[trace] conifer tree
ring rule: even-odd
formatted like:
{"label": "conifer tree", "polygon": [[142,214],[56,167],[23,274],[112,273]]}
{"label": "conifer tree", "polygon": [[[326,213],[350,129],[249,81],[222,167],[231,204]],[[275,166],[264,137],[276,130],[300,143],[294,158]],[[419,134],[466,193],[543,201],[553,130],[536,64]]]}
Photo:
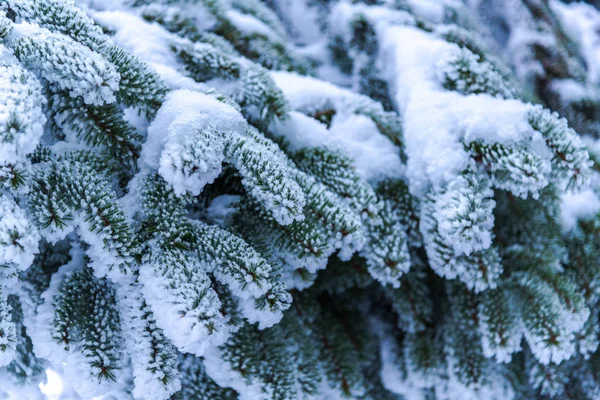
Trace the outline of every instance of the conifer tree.
{"label": "conifer tree", "polygon": [[600,11],[588,4],[541,0],[416,1],[160,0],[0,0],[0,398],[39,399],[47,368],[62,376],[66,398],[295,400],[300,399],[597,399],[600,395],[598,224],[600,209],[596,45],[592,35],[600,26]]}

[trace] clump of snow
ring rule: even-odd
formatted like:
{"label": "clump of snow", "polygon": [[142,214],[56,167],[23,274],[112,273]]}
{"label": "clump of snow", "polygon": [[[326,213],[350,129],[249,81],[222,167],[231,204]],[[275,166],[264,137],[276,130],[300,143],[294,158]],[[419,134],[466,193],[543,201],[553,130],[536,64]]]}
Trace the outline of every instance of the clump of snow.
{"label": "clump of snow", "polygon": [[[292,31],[292,37],[302,44],[307,44],[314,43],[322,39],[318,22],[319,17],[317,8],[313,6],[310,1],[302,0],[275,0],[277,8],[282,16],[285,20],[286,24]],[[293,18],[285,18],[288,16],[293,16]]]}
{"label": "clump of snow", "polygon": [[562,193],[560,205],[561,213],[561,220],[562,228],[566,231],[573,231],[577,226],[578,220],[593,219],[600,211],[600,200],[595,192],[590,189],[575,193]]}
{"label": "clump of snow", "polygon": [[387,178],[399,178],[405,173],[405,167],[401,161],[399,149],[388,138],[381,134],[372,119],[358,114],[346,115],[339,114],[334,117],[328,133],[336,143],[335,148],[341,150],[353,160],[353,166],[360,177],[367,181],[374,182]]}
{"label": "clump of snow", "polygon": [[[398,178],[403,176],[404,168],[398,147],[379,131],[374,121],[366,115],[366,110],[380,113],[384,112],[380,105],[369,99],[324,81],[288,72],[272,72],[271,75],[296,112],[291,112],[289,118],[282,121],[275,121],[271,127],[273,133],[284,138],[290,149],[297,150],[303,147],[327,147],[350,156],[357,173],[365,180],[374,182],[387,178]],[[310,117],[316,113],[330,109],[335,110],[329,130],[326,125]]]}
{"label": "clump of snow", "polygon": [[98,11],[90,13],[98,23],[107,27],[115,32],[111,39],[117,44],[126,49],[139,58],[151,66],[160,65],[165,65],[175,69],[179,66],[176,57],[168,45],[169,41],[174,40],[174,36],[157,23],[150,23],[145,21],[140,17],[130,12],[118,11]]}
{"label": "clump of snow", "polygon": [[287,287],[282,281],[274,281],[269,290],[265,295],[258,299],[240,299],[239,307],[242,313],[250,324],[258,323],[258,329],[262,330],[273,326],[280,322],[283,317],[283,312],[289,307],[292,302],[292,297],[287,291]]}
{"label": "clump of snow", "polygon": [[[0,387],[0,398],[10,400],[19,400],[23,399],[32,400],[61,400],[62,387],[57,385],[58,386],[55,390],[54,382],[58,382],[54,379],[60,380],[60,377],[55,373],[49,376],[52,382],[46,383],[40,383],[39,385],[25,384],[18,381],[12,373],[5,369],[1,369],[0,372],[0,380],[2,383],[2,387]],[[47,369],[50,371],[55,372],[49,369]]]}
{"label": "clump of snow", "polygon": [[212,181],[220,174],[224,157],[223,151],[228,135],[245,131],[247,123],[237,110],[207,95],[187,90],[177,90],[169,93],[152,124],[148,128],[148,136],[142,152],[141,158],[147,167],[158,170],[165,180],[170,183],[177,194],[189,192],[195,195],[199,194],[204,186]]}
{"label": "clump of snow", "polygon": [[518,144],[528,147],[545,160],[552,157],[544,142],[542,136],[531,127],[528,117],[529,105],[516,100],[504,100],[485,94],[463,96],[459,93],[445,90],[437,77],[437,63],[446,56],[458,52],[458,46],[436,38],[432,35],[412,27],[396,26],[380,30],[382,53],[387,61],[387,73],[395,91],[395,96],[404,118],[404,135],[408,159],[407,172],[412,194],[422,197],[430,186],[439,187],[451,181],[469,166],[470,156],[465,150],[463,144],[479,140],[487,143]]}
{"label": "clump of snow", "polygon": [[101,24],[106,26],[115,31],[112,41],[127,50],[154,69],[171,89],[206,90],[206,85],[195,81],[181,72],[179,63],[175,54],[171,48],[171,44],[180,40],[157,23],[151,23],[144,20],[140,17],[128,12],[114,10],[110,11],[92,12],[92,16]]}
{"label": "clump of snow", "polygon": [[561,26],[573,41],[577,43],[585,60],[586,70],[586,78],[593,83],[600,83],[600,47],[598,44],[598,33],[600,29],[600,12],[590,4],[583,2],[573,2],[569,4],[554,0],[550,0],[549,4],[552,10],[560,21]]}
{"label": "clump of snow", "polygon": [[573,102],[584,99],[590,95],[590,94],[586,88],[582,83],[577,81],[573,79],[554,79],[551,83],[552,89],[558,93],[559,93],[561,100],[565,102]]}
{"label": "clump of snow", "polygon": [[249,36],[255,34],[263,35],[271,41],[276,42],[280,40],[279,36],[266,24],[258,19],[250,15],[242,13],[234,9],[225,11],[227,17],[233,25],[243,33]]}
{"label": "clump of snow", "polygon": [[290,150],[297,151],[304,147],[335,146],[335,143],[329,134],[326,125],[306,115],[296,111],[291,111],[287,119],[281,120],[275,120],[272,124],[271,128],[274,134],[286,140],[286,144],[289,145]]}

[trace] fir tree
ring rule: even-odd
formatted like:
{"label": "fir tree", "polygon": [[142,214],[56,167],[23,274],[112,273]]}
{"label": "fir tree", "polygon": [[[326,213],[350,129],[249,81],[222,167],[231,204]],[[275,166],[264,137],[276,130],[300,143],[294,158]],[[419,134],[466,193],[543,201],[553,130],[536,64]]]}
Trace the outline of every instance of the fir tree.
{"label": "fir tree", "polygon": [[129,0],[104,3],[88,0],[0,0],[0,398],[38,398],[47,367],[61,375],[69,398],[202,399],[532,399],[594,399],[600,396],[598,253],[599,179],[597,43],[592,38],[600,26],[600,12],[590,5],[541,0],[428,1]]}

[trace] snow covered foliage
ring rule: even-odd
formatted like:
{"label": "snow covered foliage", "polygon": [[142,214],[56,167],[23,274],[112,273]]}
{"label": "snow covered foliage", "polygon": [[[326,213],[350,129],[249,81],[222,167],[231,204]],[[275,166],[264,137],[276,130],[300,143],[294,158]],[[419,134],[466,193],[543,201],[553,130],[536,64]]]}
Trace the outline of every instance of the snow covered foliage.
{"label": "snow covered foliage", "polygon": [[507,399],[596,399],[600,397],[600,300],[599,253],[600,184],[599,9],[589,4],[551,0],[398,0],[394,1],[234,0],[0,0],[0,399],[43,399],[45,369],[63,377],[64,399],[303,399],[422,400]]}

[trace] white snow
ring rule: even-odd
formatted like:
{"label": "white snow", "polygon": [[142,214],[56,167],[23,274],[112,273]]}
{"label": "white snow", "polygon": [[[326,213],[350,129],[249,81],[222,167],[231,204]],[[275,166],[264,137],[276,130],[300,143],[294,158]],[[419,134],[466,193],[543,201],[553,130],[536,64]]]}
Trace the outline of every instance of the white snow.
{"label": "white snow", "polygon": [[138,16],[129,12],[112,10],[112,11],[92,12],[93,17],[100,23],[107,26],[116,32],[112,39],[117,44],[127,50],[154,69],[171,89],[185,89],[203,91],[208,89],[206,85],[195,81],[184,74],[175,54],[170,47],[172,43],[183,40],[172,34],[157,23],[150,23]]}
{"label": "white snow", "polygon": [[387,178],[399,178],[403,176],[405,168],[400,159],[399,149],[388,138],[381,134],[372,120],[366,116],[354,114],[348,115],[339,114],[334,117],[328,133],[336,143],[335,148],[343,152],[353,160],[353,165],[360,177],[369,182],[375,182]]}
{"label": "white snow", "polygon": [[582,2],[573,2],[569,4],[554,0],[550,0],[549,5],[558,18],[562,27],[572,40],[576,42],[579,46],[586,63],[586,76],[590,83],[600,84],[600,12],[590,4]]}
{"label": "white snow", "polygon": [[289,24],[288,28],[292,30],[292,37],[301,44],[309,44],[318,41],[321,37],[318,22],[318,10],[310,5],[310,0],[275,0],[277,7],[283,16],[293,16],[293,18],[286,18],[286,22]]}
{"label": "white snow", "polygon": [[226,11],[226,15],[236,28],[240,30],[244,34],[249,36],[253,34],[258,34],[263,35],[273,42],[278,42],[280,39],[276,32],[275,32],[266,24],[253,16],[242,13],[234,9]]}
{"label": "white snow", "polygon": [[[294,151],[304,147],[315,147],[322,146],[345,153],[352,159],[357,172],[363,179],[374,182],[386,178],[398,178],[404,175],[404,167],[400,158],[399,149],[385,136],[379,132],[374,122],[365,115],[358,113],[365,107],[377,107],[372,100],[324,81],[288,72],[271,72],[272,76],[289,101],[294,111],[287,120],[273,122],[271,129],[277,135],[283,137]],[[325,125],[314,119],[301,114],[310,114],[331,108],[337,111],[328,130]]]}
{"label": "white snow", "polygon": [[344,0],[334,5],[330,14],[329,21],[329,27],[335,35],[340,35],[348,44],[351,39],[351,21],[359,18],[365,18],[374,24],[380,27],[387,27],[394,24],[403,25],[412,25],[416,22],[414,16],[407,11],[394,9],[381,5],[369,5],[355,2],[351,2]]}
{"label": "white snow", "polygon": [[[283,310],[271,310],[268,306],[261,309],[256,306],[254,297],[247,299],[240,299],[239,308],[242,314],[250,324],[258,323],[258,328],[262,330],[273,326],[280,322],[283,317]],[[289,299],[291,302],[291,295]]]}
{"label": "white snow", "polygon": [[[277,244],[284,231],[274,229],[264,255],[229,230],[241,196],[223,195],[213,200],[207,212],[211,225],[184,216],[179,220],[194,238],[192,250],[169,246],[167,233],[144,244],[141,264],[118,251],[127,244],[113,241],[107,231],[92,232],[93,220],[80,213],[63,229],[37,231],[29,221],[22,191],[10,196],[0,187],[0,266],[9,265],[8,273],[0,272],[0,290],[14,281],[16,273],[32,264],[41,236],[53,242],[70,234],[72,260],[55,272],[36,312],[32,299],[22,301],[36,355],[47,360],[64,380],[64,398],[131,398],[158,400],[168,398],[181,387],[178,377],[164,383],[165,371],[177,371],[174,358],[165,365],[154,365],[151,328],[171,342],[160,350],[202,355],[208,374],[218,385],[236,388],[242,400],[270,398],[277,394],[252,374],[244,375],[223,359],[221,346],[238,328],[223,310],[226,297],[217,292],[213,279],[226,286],[246,323],[257,323],[260,330],[278,324],[292,299],[283,281],[300,290],[310,285],[335,251],[343,261],[368,245],[359,214],[328,205],[341,201],[324,184],[294,169],[294,163],[259,131],[254,137],[239,107],[218,100],[216,89],[240,101],[252,98],[239,81],[216,78],[200,84],[189,76],[171,46],[195,44],[136,14],[177,11],[177,6],[152,4],[131,10],[125,0],[81,0],[96,20],[115,34],[109,41],[125,48],[153,68],[171,89],[152,122],[132,109],[125,110],[126,119],[147,135],[139,162],[140,171],[129,185],[130,191],[123,198],[108,198],[124,206],[132,221],[138,218],[140,191],[137,184],[157,171],[178,196],[199,194],[221,174],[223,162],[232,164],[240,174],[246,192],[280,225],[299,223],[322,212],[306,207],[305,198],[322,200],[326,223],[313,230],[323,236],[321,257],[293,252]],[[408,179],[410,192],[422,200],[428,192],[437,195],[429,204],[430,220],[423,211],[421,230],[427,247],[440,237],[449,252],[444,266],[433,265],[434,257],[428,253],[431,268],[446,279],[459,278],[474,292],[496,287],[502,268],[493,235],[495,202],[492,188],[507,190],[523,198],[538,198],[539,191],[549,183],[552,154],[540,132],[532,129],[529,119],[531,105],[484,94],[466,95],[444,89],[445,64],[461,48],[415,26],[415,17],[407,11],[391,9],[392,0],[376,6],[341,0],[332,6],[328,20],[311,0],[272,0],[288,18],[298,37],[289,38],[308,45],[297,53],[318,61],[317,76],[351,87],[355,82],[332,65],[328,45],[337,34],[348,44],[352,35],[351,22],[358,16],[367,18],[376,28],[379,48],[378,63],[391,86],[392,101],[399,109],[408,164],[404,166],[398,146],[379,129],[376,116],[389,116],[378,102],[330,82],[290,72],[268,71],[292,108],[287,118],[275,119],[267,129],[292,153],[306,147],[322,147],[348,155],[359,176],[373,185],[384,179]],[[32,153],[44,134],[44,98],[38,77],[95,106],[115,102],[120,78],[114,65],[81,43],[26,22],[12,24],[14,28],[0,46],[0,168],[8,163],[31,166],[25,156]],[[82,343],[57,342],[55,301],[66,278],[91,265],[96,276],[111,278],[120,297],[117,302],[127,352],[119,353],[117,381],[93,379],[98,371]],[[378,325],[382,366],[381,377],[385,387],[410,399],[424,400],[430,388],[438,400],[497,400],[514,397],[506,378],[490,364],[488,386],[463,385],[456,375],[457,359],[447,342],[442,356],[449,365],[423,373]],[[508,362],[525,339],[541,364],[558,363],[579,352],[586,356],[597,347],[597,339],[576,337],[591,313],[585,305],[569,307],[543,281],[539,293],[550,299],[548,309],[557,313],[559,344],[551,347],[544,332],[522,323],[501,347],[499,336],[482,337],[482,354],[494,362]],[[600,12],[586,4],[549,1],[569,36],[581,46],[590,84],[600,84]],[[553,36],[535,30],[518,0],[504,2],[511,32],[505,51],[515,65],[517,77],[529,79],[545,72],[528,47],[534,42],[555,46]],[[288,47],[274,15],[261,14],[260,1],[222,0],[213,3],[243,35],[259,34]],[[578,221],[595,218],[600,212],[598,187],[560,195],[561,224],[565,234],[577,234]],[[434,24],[443,24],[465,5],[459,0],[405,0],[401,5]],[[521,151],[494,165],[477,164],[465,146],[473,142],[511,146]],[[573,79],[553,80],[552,87],[565,103],[595,96],[595,87]],[[183,16],[192,18],[202,32],[216,25],[215,16],[199,2],[182,2]],[[388,254],[407,259],[398,267],[404,274],[410,266],[406,239],[401,234]],[[492,260],[486,282],[469,257],[487,249]],[[368,265],[376,279],[397,289],[400,275]],[[340,390],[325,379],[320,386],[321,398],[341,399]],[[235,59],[243,74],[264,72],[242,56]],[[6,371],[0,371],[0,397],[13,395],[14,388],[3,382]],[[61,156],[76,147],[60,141],[51,148]],[[325,232],[329,225],[356,228],[348,234]],[[514,172],[514,182],[499,182],[494,172]],[[473,172],[485,181],[474,190],[467,176]],[[329,126],[312,117],[334,111]],[[12,294],[34,290],[25,283],[8,289]],[[36,387],[18,392],[33,400],[40,395]],[[0,352],[0,365],[8,364],[14,352]],[[477,329],[485,333],[490,328],[484,316]],[[17,60],[9,48],[21,46],[24,50]],[[11,324],[3,315],[0,328],[8,332]],[[277,304],[259,307],[265,295]],[[16,114],[23,128],[9,127]],[[402,371],[397,355],[405,357],[407,371]],[[48,165],[39,163],[31,171],[39,174]],[[50,398],[50,383],[39,387]],[[320,32],[319,22],[329,24],[328,32]],[[526,276],[517,284],[534,286]],[[50,49],[38,55],[36,45]],[[302,281],[300,271],[314,276]],[[11,344],[10,338],[1,337],[0,344]],[[527,151],[536,156],[525,161]],[[107,343],[114,332],[105,332]],[[134,268],[122,274],[120,267]]]}
{"label": "white snow", "polygon": [[120,11],[102,11],[100,12],[92,12],[92,17],[101,24],[106,26],[115,31],[115,33],[112,39],[115,43],[129,51],[154,68],[157,65],[165,65],[177,69],[178,65],[177,60],[175,55],[168,45],[170,40],[174,40],[174,36],[156,23],[150,23],[130,12]]}
{"label": "white snow", "polygon": [[46,396],[47,400],[59,400],[61,395],[63,391],[63,382],[61,376],[55,371],[49,368],[46,371],[47,379],[47,383],[40,383],[39,387],[42,393]]}
{"label": "white snow", "polygon": [[197,195],[207,183],[211,183],[220,174],[224,157],[223,151],[228,135],[243,132],[247,124],[241,114],[233,108],[207,95],[187,90],[176,90],[168,94],[156,117],[148,129],[148,136],[142,152],[141,158],[148,168],[158,170],[165,180],[170,183],[177,194],[190,193]]}
{"label": "white snow", "polygon": [[577,226],[579,220],[593,219],[600,211],[600,200],[597,193],[590,189],[588,189],[578,193],[562,193],[560,205],[561,213],[561,218],[562,228],[566,231],[573,231]]}
{"label": "white snow", "polygon": [[559,93],[562,101],[567,102],[579,101],[590,95],[583,84],[573,79],[554,79],[551,84],[552,89]]}
{"label": "white snow", "polygon": [[408,158],[407,172],[411,192],[419,197],[424,195],[430,186],[439,187],[450,181],[468,166],[470,157],[461,143],[482,140],[489,143],[500,142],[506,144],[522,142],[532,145],[547,158],[548,153],[536,143],[541,142],[541,138],[530,126],[527,119],[528,105],[515,100],[503,100],[484,94],[464,96],[458,93],[444,90],[437,78],[436,64],[440,59],[457,50],[458,46],[436,38],[432,35],[412,27],[395,26],[381,31],[383,53],[388,61],[388,76],[393,85],[397,102],[404,118],[404,135]]}
{"label": "white snow", "polygon": [[445,12],[445,6],[444,1],[426,0],[409,0],[408,3],[416,14],[433,22],[439,23],[444,22]]}

